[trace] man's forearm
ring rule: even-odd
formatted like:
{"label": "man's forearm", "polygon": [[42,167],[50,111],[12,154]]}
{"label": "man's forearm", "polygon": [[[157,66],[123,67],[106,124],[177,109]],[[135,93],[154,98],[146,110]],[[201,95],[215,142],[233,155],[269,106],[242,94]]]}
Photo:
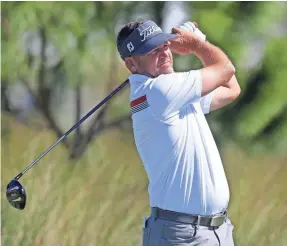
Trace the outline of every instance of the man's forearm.
{"label": "man's forearm", "polygon": [[[222,86],[227,88],[236,93],[240,93],[240,87],[237,80],[235,75],[232,76],[232,77],[226,84],[222,85]],[[202,59],[200,59],[203,64],[204,67],[215,64],[218,61],[211,56],[202,56]],[[217,48],[219,49],[218,46]]]}
{"label": "man's forearm", "polygon": [[[208,50],[207,50],[202,54],[205,54],[198,57],[201,61],[204,67],[215,64],[219,61],[218,56],[217,54]],[[229,59],[223,52],[219,47],[215,46],[207,41],[205,41],[206,44],[210,47],[215,47],[217,51],[217,53],[219,52],[224,54],[226,61],[230,61]]]}
{"label": "man's forearm", "polygon": [[221,49],[214,45],[208,42],[201,40],[196,40],[195,43],[196,45],[191,44],[192,48],[192,53],[194,53],[201,61],[204,65],[205,67],[208,66],[213,65],[217,63],[224,63],[233,65],[229,59]]}
{"label": "man's forearm", "polygon": [[[222,85],[215,90],[214,97],[212,101],[210,110],[212,111],[217,109],[234,101],[240,94],[241,90],[239,84],[235,75],[233,75],[230,80],[226,83]],[[217,61],[211,56],[203,56],[201,60],[201,63],[202,61],[204,67],[211,65],[216,64]]]}

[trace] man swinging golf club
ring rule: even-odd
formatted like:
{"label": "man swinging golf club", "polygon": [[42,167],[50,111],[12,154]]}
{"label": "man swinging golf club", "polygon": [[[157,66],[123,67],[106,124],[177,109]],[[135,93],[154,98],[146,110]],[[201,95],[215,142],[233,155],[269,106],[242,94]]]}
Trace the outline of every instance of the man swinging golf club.
{"label": "man swinging golf club", "polygon": [[[235,69],[226,55],[219,49],[213,45],[204,41],[205,37],[193,23],[189,22],[178,28],[173,28],[173,34],[163,33],[159,27],[153,21],[138,21],[127,24],[119,33],[117,43],[119,52],[129,70],[133,73],[130,77],[92,109],[60,138],[41,154],[26,168],[10,181],[6,189],[6,198],[14,208],[22,210],[26,204],[26,193],[24,188],[18,180],[75,129],[130,82],[131,88],[131,100],[132,116],[136,146],[142,159],[150,182],[149,187],[151,211],[151,216],[144,223],[143,245],[233,245],[232,232],[232,226],[226,212],[229,199],[229,189],[219,154],[216,145],[204,116],[211,110],[215,110],[233,101],[240,94],[240,88],[234,75]],[[205,67],[201,69],[180,73],[173,72],[173,61],[172,52],[182,55],[194,54],[201,60]]]}
{"label": "man swinging golf club", "polygon": [[[233,227],[227,215],[227,208],[229,200],[229,189],[222,163],[218,150],[204,115],[228,104],[237,98],[240,93],[240,88],[235,77],[235,69],[228,57],[217,47],[205,41],[205,36],[193,23],[188,22],[179,28],[172,28],[172,34],[165,33],[152,21],[135,21],[125,25],[120,31],[117,38],[117,48],[127,67],[132,73],[129,78],[131,88],[130,93],[130,102],[135,142],[139,154],[143,162],[149,181],[148,189],[150,198],[151,214],[148,219],[144,221],[143,236],[143,245],[147,246],[164,245],[162,246],[175,245],[189,246],[196,245],[213,245],[230,246],[234,245],[232,233]],[[184,72],[173,72],[173,53],[181,55],[195,54],[205,66],[201,69]]]}

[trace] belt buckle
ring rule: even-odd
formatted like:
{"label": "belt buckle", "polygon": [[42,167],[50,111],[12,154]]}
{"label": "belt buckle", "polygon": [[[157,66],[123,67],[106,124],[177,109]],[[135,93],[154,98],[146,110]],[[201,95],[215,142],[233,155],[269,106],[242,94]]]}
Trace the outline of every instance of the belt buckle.
{"label": "belt buckle", "polygon": [[210,226],[217,227],[217,226],[221,226],[224,222],[226,218],[224,217],[226,216],[213,216],[211,219]]}

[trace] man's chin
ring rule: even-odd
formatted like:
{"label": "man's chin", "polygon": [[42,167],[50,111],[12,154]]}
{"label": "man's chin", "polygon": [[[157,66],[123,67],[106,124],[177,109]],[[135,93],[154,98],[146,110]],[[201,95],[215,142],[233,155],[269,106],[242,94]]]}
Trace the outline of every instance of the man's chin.
{"label": "man's chin", "polygon": [[160,67],[158,70],[158,75],[165,74],[169,74],[174,72],[173,67]]}

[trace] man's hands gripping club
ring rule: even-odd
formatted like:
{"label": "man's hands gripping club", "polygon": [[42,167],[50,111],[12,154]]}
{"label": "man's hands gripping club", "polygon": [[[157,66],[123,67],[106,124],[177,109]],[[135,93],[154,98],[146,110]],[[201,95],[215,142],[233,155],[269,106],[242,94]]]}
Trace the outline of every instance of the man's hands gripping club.
{"label": "man's hands gripping club", "polygon": [[192,32],[198,37],[202,40],[206,41],[206,35],[203,34],[198,27],[198,24],[196,22],[192,22],[188,21],[178,27],[181,29],[187,31]]}
{"label": "man's hands gripping club", "polygon": [[200,36],[195,32],[197,28],[195,24],[190,22],[183,24],[181,28],[175,27],[172,29],[172,33],[176,34],[176,37],[170,40],[170,48],[172,52],[180,55],[184,55],[193,54],[197,56],[205,66],[205,67],[201,69],[202,79],[202,96],[203,96],[211,92],[217,88],[225,84],[231,79],[235,72],[235,68],[229,59],[224,53],[224,52],[217,47],[205,41],[205,35]]}
{"label": "man's hands gripping club", "polygon": [[192,42],[196,42],[196,40],[200,40],[204,41],[206,40],[206,36],[198,29],[198,27],[197,23],[189,22],[185,22],[185,23],[178,27],[174,27],[171,32],[175,34],[178,36],[174,39],[170,40],[171,45],[170,46],[171,51],[174,53],[181,55],[186,55],[191,54],[193,53],[192,46]]}
{"label": "man's hands gripping club", "polygon": [[[228,82],[219,81],[220,85],[214,90],[212,102],[210,108],[211,111],[218,109],[232,102],[239,96],[240,92],[240,87],[234,74],[228,81],[228,77],[233,73],[231,72],[233,66],[226,56],[219,55],[224,59],[217,60],[221,57],[213,57],[213,51],[211,50],[210,56],[201,54],[202,55],[198,54],[197,57],[201,60],[205,67],[206,68],[201,69],[204,80],[203,81],[203,86],[202,95],[213,86],[218,83],[217,79],[212,80],[211,76],[219,76],[220,73],[225,74],[226,80]],[[200,41],[205,41],[206,37],[198,28],[197,23],[187,22],[178,28],[174,28],[173,31],[178,37],[171,41],[171,48],[172,52],[182,55],[193,54],[194,52],[195,56],[198,51],[196,47]],[[186,39],[190,41],[190,46],[186,40]],[[219,49],[212,45],[215,49],[219,50]],[[225,71],[219,71],[225,69]],[[210,78],[210,81],[207,79]]]}

